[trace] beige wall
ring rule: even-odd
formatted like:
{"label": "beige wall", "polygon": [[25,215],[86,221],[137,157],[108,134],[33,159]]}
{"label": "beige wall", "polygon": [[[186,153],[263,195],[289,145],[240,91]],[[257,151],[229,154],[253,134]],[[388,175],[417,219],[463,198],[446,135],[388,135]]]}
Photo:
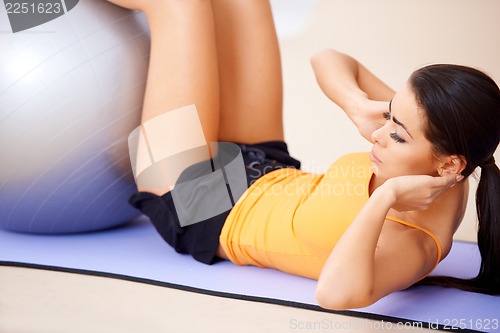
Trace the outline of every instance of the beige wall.
{"label": "beige wall", "polygon": [[[398,90],[413,70],[425,64],[441,62],[464,64],[484,70],[500,84],[500,1],[495,0],[321,0],[317,4],[302,33],[281,40],[285,87],[285,121],[286,139],[293,154],[302,160],[305,171],[322,172],[339,156],[350,151],[365,151],[370,149],[370,145],[357,135],[356,130],[338,108],[323,95],[316,83],[309,62],[310,56],[319,50],[330,47],[351,54],[394,88]],[[455,238],[475,241],[476,220],[473,200],[470,200],[467,214]],[[500,161],[500,151],[496,152],[496,160]],[[476,182],[471,180],[473,191]]]}

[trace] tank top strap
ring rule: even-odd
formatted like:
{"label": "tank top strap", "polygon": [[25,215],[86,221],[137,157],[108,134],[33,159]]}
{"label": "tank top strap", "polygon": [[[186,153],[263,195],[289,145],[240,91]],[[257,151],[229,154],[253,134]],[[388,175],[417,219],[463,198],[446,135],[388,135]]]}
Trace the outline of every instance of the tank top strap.
{"label": "tank top strap", "polygon": [[430,271],[430,272],[426,274],[417,281],[417,282],[425,278],[426,277],[436,268],[440,261],[442,256],[442,247],[438,238],[430,231],[429,230],[422,227],[403,220],[394,217],[388,216],[387,215],[385,219],[393,221],[412,228],[422,231],[433,239],[436,245],[438,254],[437,255],[437,259],[433,267]]}

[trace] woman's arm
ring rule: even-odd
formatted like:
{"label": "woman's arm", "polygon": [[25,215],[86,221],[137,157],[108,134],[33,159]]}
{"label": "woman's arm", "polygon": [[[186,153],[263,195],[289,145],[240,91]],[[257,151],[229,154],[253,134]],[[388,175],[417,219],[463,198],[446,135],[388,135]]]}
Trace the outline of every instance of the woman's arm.
{"label": "woman's arm", "polygon": [[313,56],[311,61],[318,83],[328,98],[342,108],[357,127],[361,135],[366,139],[371,141],[371,133],[383,125],[385,121],[383,113],[388,110],[388,103],[392,98],[395,92],[386,84],[366,69],[366,68],[353,58],[347,55],[331,49],[327,49]]}
{"label": "woman's arm", "polygon": [[435,247],[415,229],[381,240],[380,237],[388,212],[392,208],[402,211],[427,209],[437,197],[460,179],[453,176],[440,177],[422,176],[405,176],[391,179],[375,190],[368,201],[343,235],[328,258],[318,281],[316,295],[319,305],[325,308],[340,310],[367,306],[392,292],[409,287],[432,268],[435,262]]}

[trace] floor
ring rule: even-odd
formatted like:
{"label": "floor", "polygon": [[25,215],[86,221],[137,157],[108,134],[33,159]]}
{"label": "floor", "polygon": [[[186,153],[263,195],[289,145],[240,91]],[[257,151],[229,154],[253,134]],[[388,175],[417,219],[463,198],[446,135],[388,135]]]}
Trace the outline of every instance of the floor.
{"label": "floor", "polygon": [[376,321],[271,304],[252,302],[205,295],[162,287],[108,278],[33,269],[10,267],[0,267],[0,333],[92,333],[183,332],[239,332],[243,333],[268,332],[329,332],[339,330],[343,332],[370,332],[410,329],[415,332],[431,332],[417,324]]}

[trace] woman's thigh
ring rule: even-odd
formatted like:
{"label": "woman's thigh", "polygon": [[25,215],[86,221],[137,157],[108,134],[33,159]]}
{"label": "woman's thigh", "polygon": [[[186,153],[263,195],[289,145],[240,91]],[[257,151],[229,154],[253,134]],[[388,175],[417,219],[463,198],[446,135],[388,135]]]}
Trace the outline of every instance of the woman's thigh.
{"label": "woman's thigh", "polygon": [[283,140],[283,131],[282,108],[283,101],[281,64],[279,47],[270,5],[267,0],[216,0],[212,2],[215,25],[219,68],[220,96],[219,140],[246,143],[254,143],[266,141]]}

